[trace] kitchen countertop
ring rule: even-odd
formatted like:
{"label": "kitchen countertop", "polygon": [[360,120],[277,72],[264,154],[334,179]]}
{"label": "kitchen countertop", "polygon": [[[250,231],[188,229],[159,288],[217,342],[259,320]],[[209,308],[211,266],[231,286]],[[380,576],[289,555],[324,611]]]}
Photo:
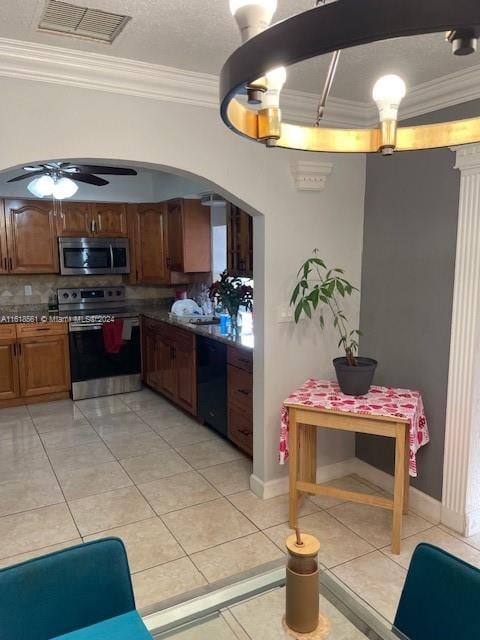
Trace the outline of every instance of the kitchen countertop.
{"label": "kitchen countertop", "polygon": [[168,311],[148,308],[144,308],[139,312],[144,316],[154,320],[159,320],[206,337],[242,348],[249,350],[253,350],[254,346],[254,334],[249,333],[234,335],[226,335],[221,333],[219,324],[207,325],[197,325],[170,317]]}
{"label": "kitchen countertop", "polygon": [[[196,325],[183,321],[171,318],[164,304],[156,304],[140,301],[133,301],[121,312],[143,315],[154,320],[162,321],[203,336],[207,337],[248,350],[254,350],[254,337],[252,333],[235,335],[222,335],[219,324],[209,325]],[[67,322],[72,318],[77,318],[79,313],[73,311],[69,313],[49,313],[47,304],[37,304],[35,305],[12,305],[0,307],[0,323],[8,323],[12,324],[43,322],[49,321],[56,322]],[[89,315],[109,315],[108,311],[104,314],[96,314],[92,311]]]}

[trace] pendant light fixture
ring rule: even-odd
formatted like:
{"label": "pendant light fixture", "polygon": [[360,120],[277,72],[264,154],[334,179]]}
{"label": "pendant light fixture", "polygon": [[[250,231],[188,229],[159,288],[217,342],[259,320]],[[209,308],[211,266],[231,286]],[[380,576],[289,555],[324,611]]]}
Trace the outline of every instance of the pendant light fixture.
{"label": "pendant light fixture", "polygon": [[[453,54],[458,56],[475,53],[480,35],[480,1],[474,0],[338,0],[327,3],[317,2],[315,7],[269,27],[277,6],[276,0],[230,0],[230,7],[239,27],[243,43],[229,58],[222,69],[220,86],[221,116],[226,125],[236,133],[271,147],[279,147],[318,152],[379,152],[389,156],[395,151],[435,148],[480,142],[480,117],[413,127],[398,126],[398,110],[406,92],[405,82],[392,73],[382,77],[374,85],[372,96],[379,110],[379,125],[371,129],[341,129],[319,127],[334,76],[340,51],[357,46],[397,38],[437,33],[450,44]],[[316,117],[312,113],[312,126],[299,126],[283,122],[280,106],[282,88],[285,82],[288,66],[322,55],[334,53],[326,85]],[[236,98],[245,93],[248,97],[248,106]]]}

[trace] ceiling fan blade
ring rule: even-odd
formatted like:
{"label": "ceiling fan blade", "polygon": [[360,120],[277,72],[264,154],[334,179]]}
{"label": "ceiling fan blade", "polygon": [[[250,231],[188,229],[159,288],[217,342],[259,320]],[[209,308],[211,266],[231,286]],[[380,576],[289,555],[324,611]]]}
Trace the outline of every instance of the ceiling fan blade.
{"label": "ceiling fan blade", "polygon": [[[7,183],[20,181],[26,179],[30,179],[32,178],[32,174],[30,173],[26,173],[26,174],[15,177],[7,181]],[[40,175],[38,174],[40,173],[35,173],[36,176]],[[43,170],[42,173],[43,175]]]}
{"label": "ceiling fan blade", "polygon": [[83,173],[69,173],[62,170],[61,174],[70,179],[76,181],[97,186],[104,186],[110,183],[108,181],[96,176]]}
{"label": "ceiling fan blade", "polygon": [[23,170],[29,172],[37,172],[42,171],[46,168],[42,165],[38,165],[40,166],[29,166],[23,167]]}
{"label": "ceiling fan blade", "polygon": [[88,173],[104,175],[122,175],[126,176],[128,175],[132,176],[137,175],[137,171],[127,168],[92,165],[81,165],[73,164],[66,167],[62,167],[62,170],[67,173],[72,174],[78,171],[81,173]]}

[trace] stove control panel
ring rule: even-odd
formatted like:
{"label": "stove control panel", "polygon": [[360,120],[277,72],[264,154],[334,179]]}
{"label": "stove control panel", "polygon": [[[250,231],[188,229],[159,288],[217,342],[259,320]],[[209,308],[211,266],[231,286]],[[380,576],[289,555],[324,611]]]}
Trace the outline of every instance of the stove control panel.
{"label": "stove control panel", "polygon": [[57,293],[60,305],[89,303],[100,306],[103,303],[108,302],[123,303],[125,300],[125,288],[121,286],[109,287],[58,289]]}

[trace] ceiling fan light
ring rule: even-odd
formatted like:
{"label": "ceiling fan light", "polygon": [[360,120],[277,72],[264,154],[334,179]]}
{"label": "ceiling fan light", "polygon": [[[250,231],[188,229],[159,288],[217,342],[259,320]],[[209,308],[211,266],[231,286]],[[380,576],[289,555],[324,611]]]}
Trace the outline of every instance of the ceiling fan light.
{"label": "ceiling fan light", "polygon": [[41,198],[52,195],[55,184],[51,176],[43,175],[33,180],[27,185],[27,189],[36,197]]}
{"label": "ceiling fan light", "polygon": [[62,200],[71,197],[78,191],[78,185],[72,180],[68,178],[62,177],[54,183],[53,191],[53,195],[55,199]]}
{"label": "ceiling fan light", "polygon": [[237,22],[242,37],[242,41],[244,42],[265,30],[270,24],[277,7],[277,0],[230,0],[230,9]]}
{"label": "ceiling fan light", "polygon": [[372,95],[373,99],[377,105],[379,112],[381,122],[388,120],[397,120],[399,107],[406,94],[406,86],[404,80],[397,75],[387,74],[378,79],[373,88]]}

